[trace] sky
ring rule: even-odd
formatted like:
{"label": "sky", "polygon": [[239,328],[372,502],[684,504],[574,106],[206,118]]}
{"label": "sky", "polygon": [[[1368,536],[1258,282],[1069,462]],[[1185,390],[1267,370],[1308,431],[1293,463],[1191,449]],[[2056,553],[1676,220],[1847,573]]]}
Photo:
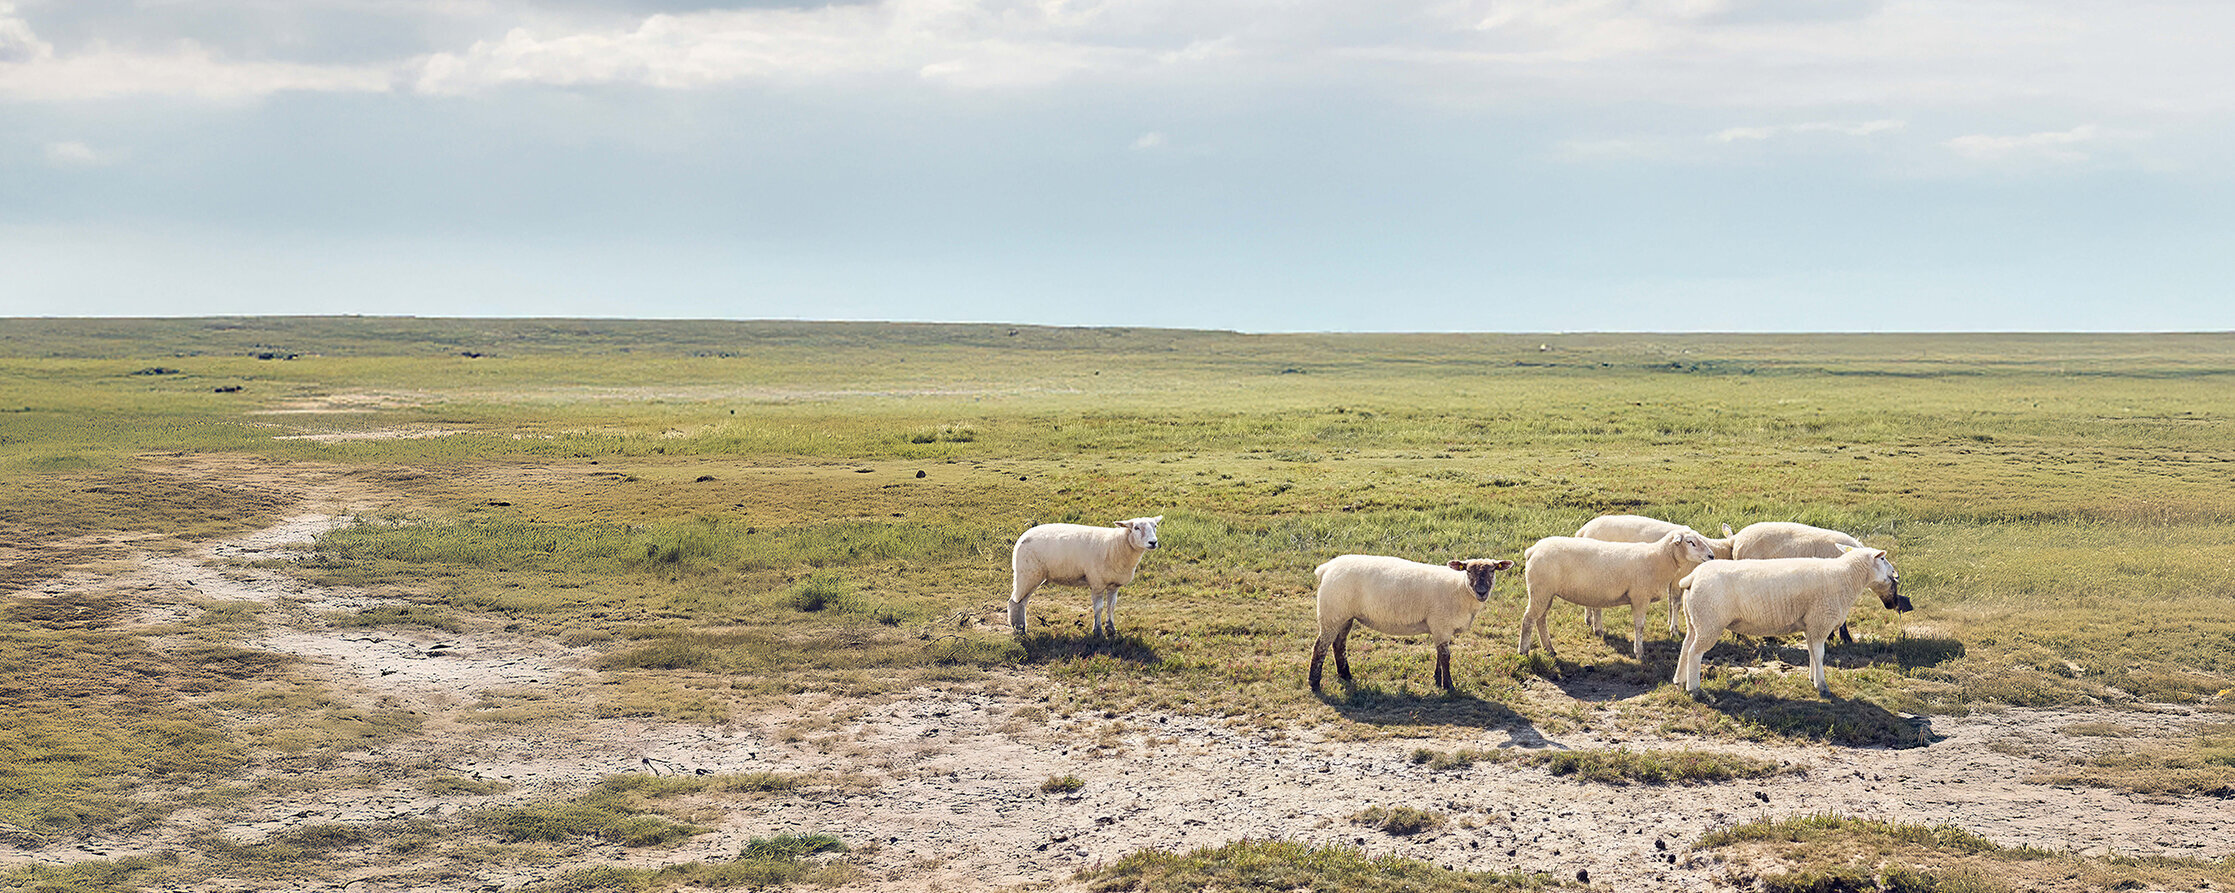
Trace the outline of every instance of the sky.
{"label": "sky", "polygon": [[2216,0],[887,0],[0,0],[0,316],[399,315],[923,320],[1314,331],[2226,331],[2235,322],[2235,5]]}

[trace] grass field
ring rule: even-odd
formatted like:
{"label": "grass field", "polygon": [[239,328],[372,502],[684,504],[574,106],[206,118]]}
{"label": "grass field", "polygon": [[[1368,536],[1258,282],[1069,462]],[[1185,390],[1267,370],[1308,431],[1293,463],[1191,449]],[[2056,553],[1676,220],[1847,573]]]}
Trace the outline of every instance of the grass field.
{"label": "grass field", "polygon": [[[151,320],[0,320],[0,489],[0,586],[11,592],[100,557],[123,537],[155,547],[271,523],[292,504],[284,489],[179,478],[149,468],[159,457],[234,456],[334,469],[405,498],[319,540],[307,579],[405,592],[411,604],[331,619],[366,626],[488,624],[596,650],[606,676],[594,712],[714,723],[807,690],[872,697],[922,686],[1004,685],[1020,671],[1051,679],[1055,711],[1160,708],[1372,737],[1511,715],[1556,728],[1562,708],[1523,695],[1528,680],[1589,668],[1635,690],[1624,705],[1682,736],[1912,746],[1908,715],[2053,705],[2174,703],[2225,710],[2235,670],[2235,335],[1252,335],[1190,331],[889,324],[263,318]],[[1433,694],[1428,646],[1398,642],[1354,651],[1357,688],[1308,692],[1311,567],[1345,551],[1419,558],[1504,557],[1610,510],[1653,514],[1703,529],[1777,518],[1838,527],[1893,551],[1918,612],[1898,618],[1864,599],[1853,620],[1859,644],[1835,651],[1828,702],[1793,675],[1708,673],[1705,704],[1663,685],[1675,645],[1654,618],[1644,667],[1628,657],[1622,612],[1593,640],[1571,606],[1554,609],[1562,665],[1511,654],[1522,589],[1514,573],[1455,651],[1456,696]],[[122,605],[11,599],[3,608],[0,829],[25,841],[160,821],[176,802],[147,792],[185,780],[210,790],[278,741],[310,753],[406,731],[401,719],[323,704],[314,690],[286,695],[327,718],[316,734],[247,730],[226,717],[284,666],[224,644],[244,618],[218,605],[168,631],[164,648],[113,628]],[[1116,641],[1089,639],[1084,594],[1051,588],[1032,599],[1033,632],[1018,640],[1004,628],[1008,543],[1035,521],[1101,522],[1162,513],[1162,543],[1121,599]],[[2102,768],[2132,790],[2223,791],[2235,776],[2223,736]],[[1778,655],[1802,662],[1786,643],[1725,642],[1709,660]]]}

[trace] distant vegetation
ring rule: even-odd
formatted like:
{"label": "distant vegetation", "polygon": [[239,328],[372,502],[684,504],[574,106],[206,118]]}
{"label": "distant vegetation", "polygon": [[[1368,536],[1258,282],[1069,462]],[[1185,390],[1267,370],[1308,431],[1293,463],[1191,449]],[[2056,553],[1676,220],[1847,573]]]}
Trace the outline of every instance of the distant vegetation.
{"label": "distant vegetation", "polygon": [[[1052,680],[1053,710],[1153,708],[1378,735],[1462,725],[1571,727],[1588,719],[1522,691],[1530,679],[1589,671],[1673,737],[1913,746],[1927,741],[1930,715],[2016,706],[2173,702],[2220,710],[2235,682],[2234,335],[1261,335],[1167,330],[773,322],[229,318],[144,320],[0,320],[0,488],[0,680],[0,831],[26,845],[163,820],[177,785],[215,787],[272,753],[309,763],[415,730],[402,711],[352,708],[290,678],[283,659],[230,646],[255,628],[254,614],[212,602],[177,622],[123,631],[123,606],[93,595],[27,599],[22,588],[108,554],[120,535],[153,546],[271,524],[300,498],[283,477],[194,472],[209,457],[313,470],[392,497],[386,507],[322,538],[299,573],[316,582],[374,587],[408,602],[329,618],[338,625],[503,630],[593,649],[608,683],[580,705],[492,705],[491,722],[561,709],[717,723],[808,690],[870,696],[926,685],[1002,687],[1022,673]],[[1501,558],[1610,510],[1649,513],[1706,529],[1776,518],[1843,528],[1893,551],[1918,612],[1898,618],[1865,601],[1852,620],[1859,642],[1831,652],[1831,702],[1791,674],[1723,671],[1804,660],[1794,643],[1732,639],[1710,654],[1706,704],[1664,686],[1676,643],[1650,632],[1644,666],[1586,631],[1572,605],[1553,609],[1562,665],[1510,654],[1521,589],[1516,574],[1453,650],[1458,695],[1433,691],[1429,651],[1361,633],[1351,656],[1363,685],[1312,698],[1302,680],[1312,636],[1309,569],[1338,552]],[[1035,598],[1032,634],[1014,639],[1003,626],[1008,543],[1036,521],[1100,522],[1163,513],[1162,543],[1121,600],[1116,641],[1088,638],[1085,594],[1056,588]],[[623,791],[534,814],[475,813],[482,833],[637,843],[699,828]],[[2074,768],[2128,790],[2202,791],[2227,780],[2227,736],[2215,731],[2189,749]],[[1225,853],[1151,857],[1094,881],[1108,889],[1164,889],[1162,877],[1249,878],[1271,843]],[[1564,772],[1637,782],[1714,780],[1643,751],[1593,755]],[[128,861],[71,870],[140,878],[174,868]],[[1762,771],[1710,761],[1718,778]]]}

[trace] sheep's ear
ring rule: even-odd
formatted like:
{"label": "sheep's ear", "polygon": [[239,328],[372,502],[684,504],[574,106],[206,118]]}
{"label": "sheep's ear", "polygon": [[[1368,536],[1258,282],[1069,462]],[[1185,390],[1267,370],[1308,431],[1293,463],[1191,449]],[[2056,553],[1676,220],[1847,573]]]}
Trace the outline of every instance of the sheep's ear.
{"label": "sheep's ear", "polygon": [[1153,523],[1160,523],[1163,519],[1164,516],[1160,515],[1147,519]]}
{"label": "sheep's ear", "polygon": [[1462,571],[1466,569],[1467,563],[1462,560],[1454,559],[1447,562],[1447,565],[1450,569]]}
{"label": "sheep's ear", "polygon": [[1725,538],[1730,537],[1734,535],[1733,531],[1730,525],[1726,523],[1721,524],[1721,529]]}
{"label": "sheep's ear", "polygon": [[1493,570],[1508,570],[1514,566],[1514,561],[1501,559],[1493,562]]}
{"label": "sheep's ear", "polygon": [[1855,547],[1848,546],[1844,544],[1835,544],[1835,547],[1843,554],[1853,551]]}

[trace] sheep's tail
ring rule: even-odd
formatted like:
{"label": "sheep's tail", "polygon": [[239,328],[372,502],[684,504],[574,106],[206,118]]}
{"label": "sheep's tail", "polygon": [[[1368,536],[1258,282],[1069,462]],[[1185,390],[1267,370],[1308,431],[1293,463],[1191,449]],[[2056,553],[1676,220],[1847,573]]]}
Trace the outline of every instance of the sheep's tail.
{"label": "sheep's tail", "polygon": [[1323,583],[1324,575],[1328,567],[1333,563],[1331,559],[1314,568],[1313,573],[1315,584]]}
{"label": "sheep's tail", "polygon": [[1692,586],[1697,572],[1696,568],[1692,573],[1688,573],[1677,581],[1677,585],[1680,595],[1688,595],[1689,590]]}

